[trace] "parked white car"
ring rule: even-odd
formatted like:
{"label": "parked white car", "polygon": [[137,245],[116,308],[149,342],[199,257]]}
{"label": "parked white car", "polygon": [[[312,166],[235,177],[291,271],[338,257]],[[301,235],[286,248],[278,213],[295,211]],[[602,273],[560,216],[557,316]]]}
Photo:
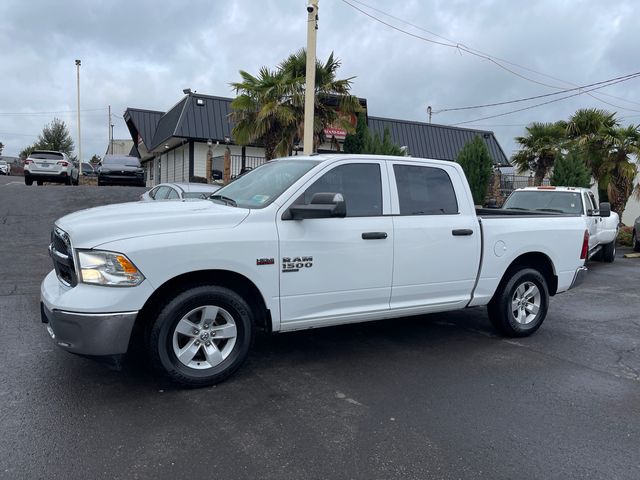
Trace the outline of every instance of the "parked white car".
{"label": "parked white car", "polygon": [[79,172],[73,163],[65,153],[56,151],[34,150],[25,161],[24,168],[25,185],[32,185],[34,181],[40,186],[45,182],[63,183],[67,185],[78,185]]}
{"label": "parked white car", "polygon": [[140,201],[176,200],[195,199],[205,199],[221,188],[221,185],[198,183],[191,183],[184,182],[180,183],[166,183],[160,184],[140,196]]}
{"label": "parked white car", "polygon": [[583,218],[589,234],[589,258],[597,257],[606,262],[614,262],[616,250],[616,239],[620,221],[617,213],[612,212],[608,201],[597,205],[594,194],[587,188],[551,186],[540,186],[538,187],[528,187],[515,190],[507,199],[503,205],[503,209],[552,212],[568,214],[578,214]]}
{"label": "parked white car", "polygon": [[10,175],[11,173],[11,171],[10,164],[9,164],[4,160],[0,160],[0,174],[5,175]]}
{"label": "parked white car", "polygon": [[360,155],[319,155],[284,158],[267,162],[217,191],[207,202],[140,202],[100,207],[74,213],[56,220],[49,249],[55,269],[46,276],[41,287],[41,317],[56,345],[74,353],[97,356],[117,356],[126,353],[131,341],[143,340],[153,365],[176,382],[187,385],[210,385],[230,376],[246,359],[257,329],[280,332],[438,312],[487,305],[490,320],[503,335],[519,337],[533,334],[545,320],[550,297],[580,284],[585,274],[588,236],[581,216],[497,210],[476,210],[463,170],[453,162],[404,157]]}

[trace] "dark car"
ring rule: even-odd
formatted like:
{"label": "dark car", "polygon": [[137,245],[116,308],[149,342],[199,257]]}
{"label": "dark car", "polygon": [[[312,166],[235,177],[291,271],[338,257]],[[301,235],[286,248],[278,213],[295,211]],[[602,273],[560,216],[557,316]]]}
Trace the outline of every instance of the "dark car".
{"label": "dark car", "polygon": [[137,157],[120,155],[105,155],[98,167],[98,185],[125,185],[146,186],[144,176],[144,171]]}

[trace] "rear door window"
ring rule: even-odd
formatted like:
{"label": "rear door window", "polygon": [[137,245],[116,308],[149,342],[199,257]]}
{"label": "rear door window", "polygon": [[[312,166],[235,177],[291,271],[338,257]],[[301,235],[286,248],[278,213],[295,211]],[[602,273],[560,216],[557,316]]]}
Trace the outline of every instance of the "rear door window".
{"label": "rear door window", "polygon": [[175,189],[171,188],[169,188],[169,191],[166,198],[169,200],[178,199],[180,198],[177,191]]}
{"label": "rear door window", "polygon": [[170,188],[165,186],[160,186],[157,190],[154,197],[155,200],[166,200],[169,193]]}
{"label": "rear door window", "polygon": [[454,188],[450,178],[446,171],[440,168],[410,165],[394,164],[393,168],[397,187],[400,211],[400,215],[433,215],[458,214],[458,206]]}

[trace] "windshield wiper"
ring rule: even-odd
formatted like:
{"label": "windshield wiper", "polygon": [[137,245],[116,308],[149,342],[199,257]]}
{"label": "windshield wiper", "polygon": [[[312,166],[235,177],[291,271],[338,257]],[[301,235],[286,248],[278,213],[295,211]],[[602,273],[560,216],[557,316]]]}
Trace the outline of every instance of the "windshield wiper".
{"label": "windshield wiper", "polygon": [[505,207],[505,209],[514,210],[529,210],[528,208],[520,207]]}
{"label": "windshield wiper", "polygon": [[222,195],[214,194],[208,197],[208,198],[215,201],[218,200],[222,202],[226,205],[231,205],[229,206],[237,207],[237,202],[231,198]]}
{"label": "windshield wiper", "polygon": [[550,212],[557,213],[566,213],[562,210],[550,208],[537,208],[536,211]]}

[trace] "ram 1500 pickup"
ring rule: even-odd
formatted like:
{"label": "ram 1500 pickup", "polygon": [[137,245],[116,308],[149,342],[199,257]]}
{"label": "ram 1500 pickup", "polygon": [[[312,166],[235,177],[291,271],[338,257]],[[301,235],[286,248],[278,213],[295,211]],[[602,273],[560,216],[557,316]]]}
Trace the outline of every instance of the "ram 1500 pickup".
{"label": "ram 1500 pickup", "polygon": [[49,249],[55,267],[41,283],[41,317],[55,343],[70,352],[92,356],[122,356],[135,341],[143,344],[155,368],[183,385],[206,385],[219,382],[234,372],[248,355],[256,331],[281,332],[453,310],[487,305],[490,321],[505,336],[529,336],[541,326],[549,306],[549,297],[576,286],[584,276],[589,234],[578,215],[476,209],[463,171],[457,163],[406,157],[335,155],[318,155],[273,160],[221,188],[206,201],[133,203],[100,207],[70,214],[55,222]]}

